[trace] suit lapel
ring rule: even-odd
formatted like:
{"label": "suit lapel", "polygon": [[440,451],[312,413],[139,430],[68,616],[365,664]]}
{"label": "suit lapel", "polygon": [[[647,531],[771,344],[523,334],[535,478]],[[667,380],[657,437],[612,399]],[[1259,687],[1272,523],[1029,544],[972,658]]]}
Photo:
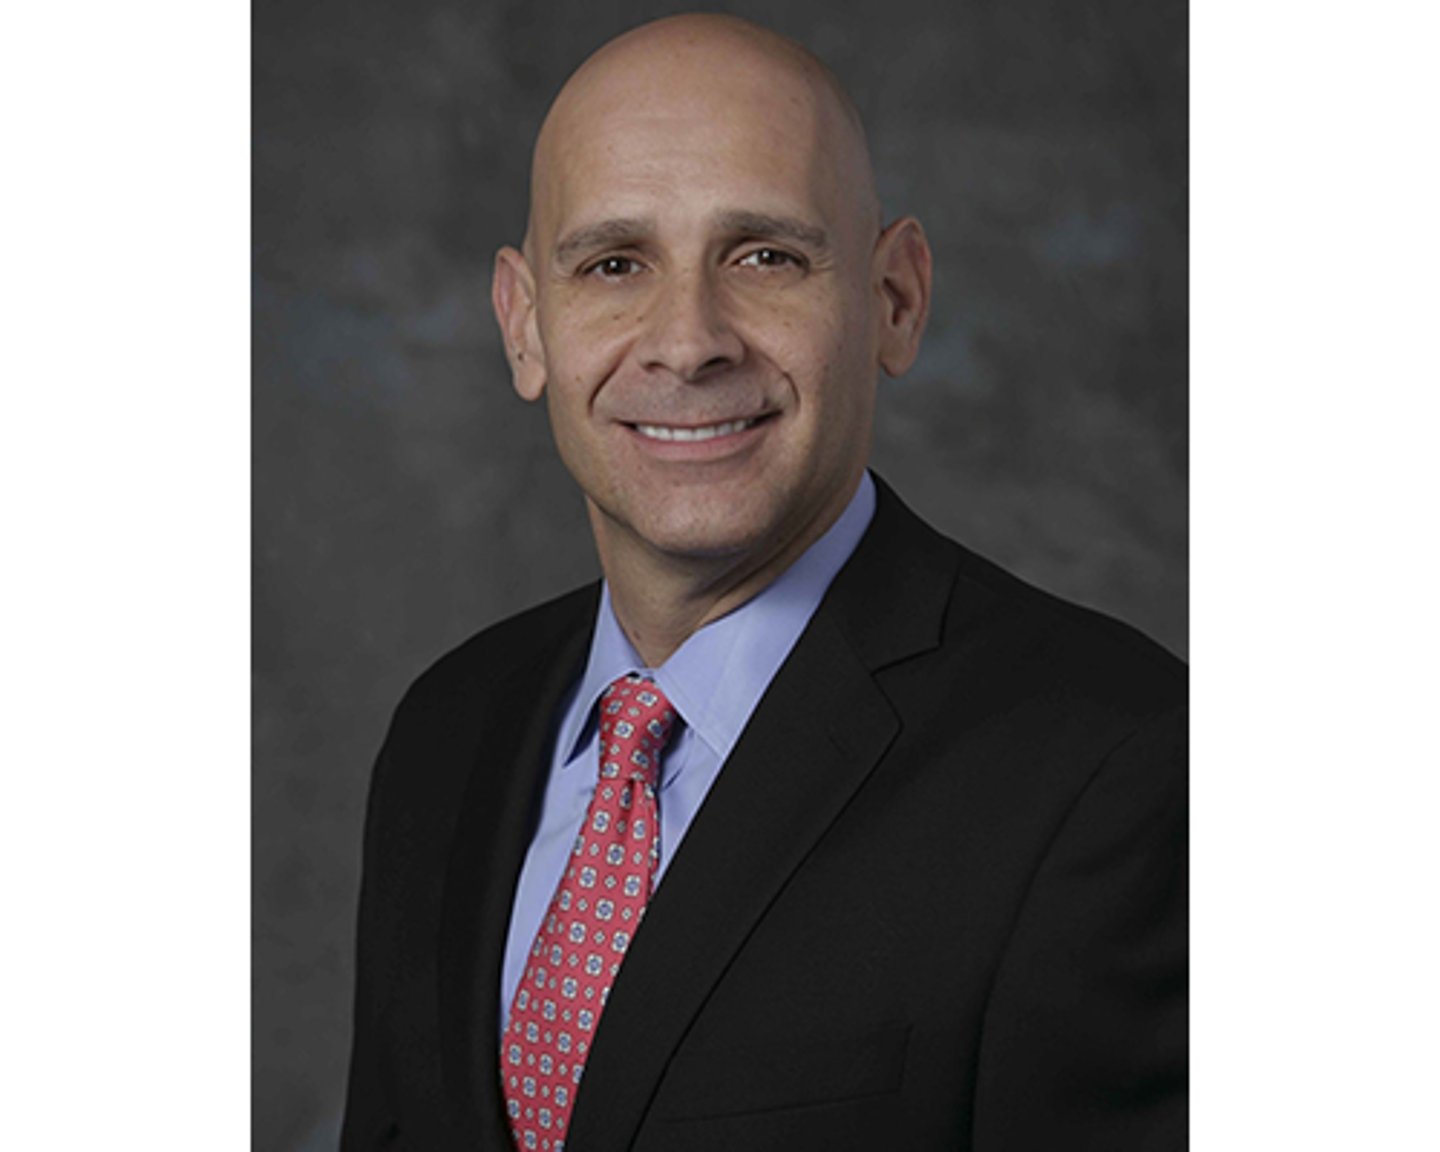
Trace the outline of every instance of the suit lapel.
{"label": "suit lapel", "polygon": [[502,688],[472,707],[489,722],[483,748],[471,770],[446,876],[439,957],[439,1002],[442,1054],[447,1092],[470,1148],[510,1147],[499,1082],[498,1055],[501,970],[515,886],[532,833],[548,767],[551,733],[566,690],[580,675],[598,598],[592,588],[579,600],[580,610],[559,611],[547,640],[518,653]]}
{"label": "suit lapel", "polygon": [[587,1064],[567,1143],[577,1148],[625,1148],[632,1142],[667,1065],[712,990],[761,917],[884,754],[901,729],[896,713],[873,679],[877,668],[936,645],[956,562],[950,546],[916,520],[882,484],[873,523],[762,700],[693,823],[651,903],[610,994]]}

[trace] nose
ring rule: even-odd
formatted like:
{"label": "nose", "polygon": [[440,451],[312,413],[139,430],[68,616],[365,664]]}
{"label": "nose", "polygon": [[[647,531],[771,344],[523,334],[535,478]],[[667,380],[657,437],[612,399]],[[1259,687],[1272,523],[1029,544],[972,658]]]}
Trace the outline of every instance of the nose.
{"label": "nose", "polygon": [[686,273],[661,286],[636,350],[645,369],[669,371],[686,382],[699,382],[740,362],[744,354],[744,344],[727,314],[725,303],[711,273],[702,270]]}

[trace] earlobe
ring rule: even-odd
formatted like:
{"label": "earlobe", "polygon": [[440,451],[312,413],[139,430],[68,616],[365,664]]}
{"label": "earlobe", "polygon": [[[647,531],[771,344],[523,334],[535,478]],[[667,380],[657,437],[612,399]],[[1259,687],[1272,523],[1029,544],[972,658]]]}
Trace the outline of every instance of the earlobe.
{"label": "earlobe", "polygon": [[893,223],[882,233],[875,250],[875,285],[880,311],[879,360],[887,375],[898,377],[911,367],[918,353],[929,310],[932,268],[932,257],[922,226],[914,217],[905,217]]}
{"label": "earlobe", "polygon": [[543,393],[546,379],[544,359],[536,317],[534,280],[525,257],[514,248],[504,247],[496,253],[492,285],[492,306],[500,329],[515,391],[526,401],[536,401]]}

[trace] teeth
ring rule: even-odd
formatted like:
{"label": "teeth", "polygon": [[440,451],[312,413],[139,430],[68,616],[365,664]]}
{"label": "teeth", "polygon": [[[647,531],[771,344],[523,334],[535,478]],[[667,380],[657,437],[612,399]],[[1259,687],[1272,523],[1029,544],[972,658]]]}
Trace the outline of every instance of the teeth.
{"label": "teeth", "polygon": [[635,424],[636,430],[647,437],[662,441],[694,442],[707,440],[741,431],[757,422],[753,419],[742,419],[734,421],[696,428],[675,427],[647,424]]}

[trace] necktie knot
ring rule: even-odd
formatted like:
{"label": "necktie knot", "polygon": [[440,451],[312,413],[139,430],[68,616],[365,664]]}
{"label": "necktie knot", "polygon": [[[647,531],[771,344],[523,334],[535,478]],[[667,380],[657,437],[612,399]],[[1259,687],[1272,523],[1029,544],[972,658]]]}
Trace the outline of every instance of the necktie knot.
{"label": "necktie knot", "polygon": [[657,785],[660,757],[671,735],[676,717],[675,710],[661,689],[654,682],[632,673],[613,681],[601,696],[599,728],[601,752],[600,774],[602,779],[639,779],[653,787]]}

